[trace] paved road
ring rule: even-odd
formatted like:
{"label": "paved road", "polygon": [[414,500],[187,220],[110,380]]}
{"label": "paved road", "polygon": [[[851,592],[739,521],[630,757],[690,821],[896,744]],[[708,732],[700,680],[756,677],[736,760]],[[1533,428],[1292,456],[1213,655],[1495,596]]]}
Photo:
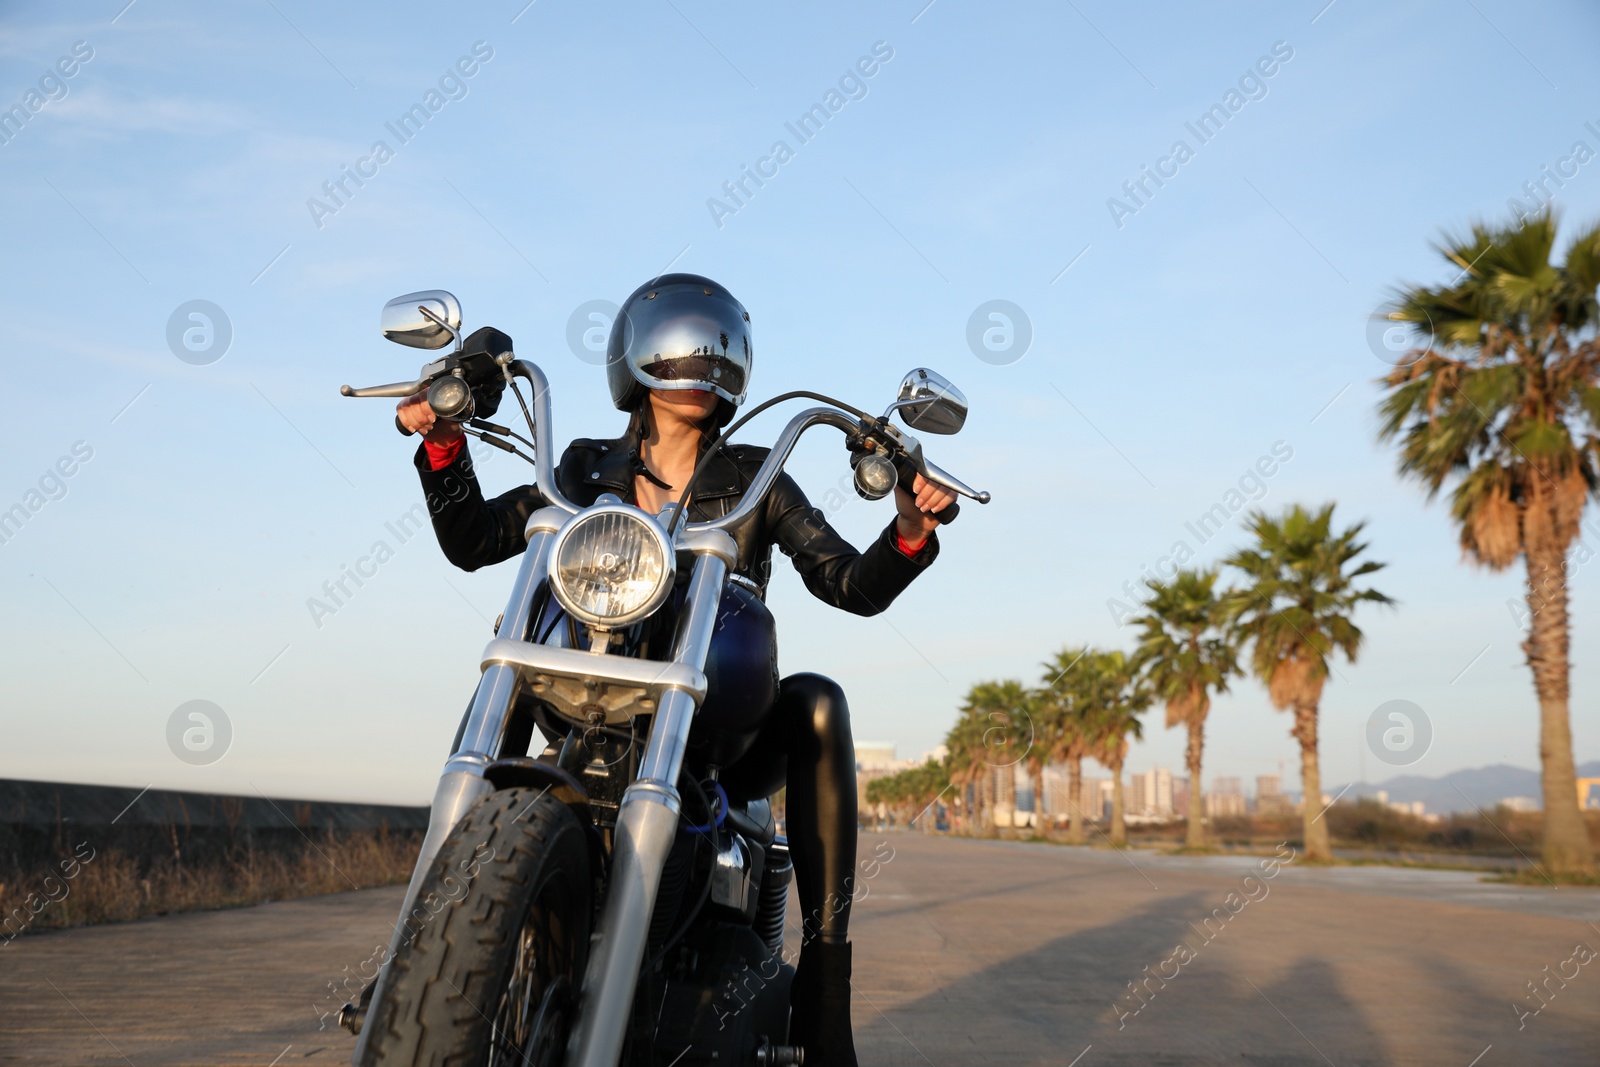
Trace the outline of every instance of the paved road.
{"label": "paved road", "polygon": [[[856,913],[858,1046],[868,1067],[998,1064],[1098,1067],[1111,1064],[1348,1065],[1586,1065],[1600,1063],[1600,962],[1572,963],[1578,942],[1600,951],[1600,890],[1542,890],[1478,883],[1470,873],[1373,868],[1309,869],[1290,863],[1269,880],[1247,879],[1260,861],[1239,857],[1194,858],[889,834],[862,840],[868,878]],[[400,891],[385,889],[23,938],[0,950],[0,1064],[327,1064],[347,1061],[352,1039],[318,1014],[330,1004],[327,986],[384,940]],[[1524,983],[1564,970],[1569,980],[1549,979],[1546,1007],[1519,1020],[1514,1003],[1533,1009]]]}

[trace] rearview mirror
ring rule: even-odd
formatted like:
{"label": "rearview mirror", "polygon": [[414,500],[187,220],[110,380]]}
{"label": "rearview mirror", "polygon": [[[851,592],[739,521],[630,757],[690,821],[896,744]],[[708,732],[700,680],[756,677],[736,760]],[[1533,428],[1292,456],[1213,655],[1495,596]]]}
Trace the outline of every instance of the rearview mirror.
{"label": "rearview mirror", "polygon": [[894,409],[899,410],[905,423],[912,428],[929,433],[947,435],[956,433],[963,427],[968,411],[968,401],[960,390],[939,374],[926,368],[917,368],[908,373],[902,381]]}
{"label": "rearview mirror", "polygon": [[[453,294],[442,290],[429,290],[411,293],[395,298],[384,305],[381,318],[381,332],[386,339],[410,347],[428,349],[443,348],[459,337],[462,314],[459,302]],[[418,308],[425,308],[436,317],[431,319]]]}

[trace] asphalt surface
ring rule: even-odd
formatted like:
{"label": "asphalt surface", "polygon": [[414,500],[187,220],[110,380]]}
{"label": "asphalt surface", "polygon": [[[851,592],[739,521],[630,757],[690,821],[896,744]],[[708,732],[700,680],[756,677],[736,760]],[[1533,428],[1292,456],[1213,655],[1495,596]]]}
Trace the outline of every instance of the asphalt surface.
{"label": "asphalt surface", "polygon": [[[857,945],[854,1018],[861,1061],[868,1066],[1006,1064],[1082,1067],[1115,1064],[1339,1065],[1432,1064],[1467,1067],[1600,1064],[1600,956],[1581,962],[1600,949],[1600,890],[1483,884],[1472,873],[1371,867],[1307,868],[1292,860],[1264,877],[1259,858],[1205,857],[866,834],[853,933]],[[323,1064],[347,1062],[354,1042],[327,1015],[344,998],[328,986],[357,971],[387,937],[401,893],[392,888],[24,937],[0,948],[0,1064],[56,1065]]]}

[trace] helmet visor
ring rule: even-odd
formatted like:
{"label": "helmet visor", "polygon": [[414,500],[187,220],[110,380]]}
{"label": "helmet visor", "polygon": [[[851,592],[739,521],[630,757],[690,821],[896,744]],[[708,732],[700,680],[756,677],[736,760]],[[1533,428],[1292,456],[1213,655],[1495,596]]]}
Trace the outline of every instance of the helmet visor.
{"label": "helmet visor", "polygon": [[667,390],[708,390],[737,405],[744,400],[752,361],[748,315],[737,303],[720,294],[695,285],[674,284],[634,302],[627,311],[625,359],[633,377],[648,388]]}

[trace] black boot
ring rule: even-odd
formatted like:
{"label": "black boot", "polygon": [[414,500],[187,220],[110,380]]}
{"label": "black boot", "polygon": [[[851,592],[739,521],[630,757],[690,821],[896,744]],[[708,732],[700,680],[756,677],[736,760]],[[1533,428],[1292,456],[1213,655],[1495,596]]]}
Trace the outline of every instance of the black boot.
{"label": "black boot", "polygon": [[806,1067],[859,1067],[852,1037],[850,1011],[851,944],[847,943],[826,943],[818,939],[803,945],[791,988],[790,1043],[804,1048]]}

